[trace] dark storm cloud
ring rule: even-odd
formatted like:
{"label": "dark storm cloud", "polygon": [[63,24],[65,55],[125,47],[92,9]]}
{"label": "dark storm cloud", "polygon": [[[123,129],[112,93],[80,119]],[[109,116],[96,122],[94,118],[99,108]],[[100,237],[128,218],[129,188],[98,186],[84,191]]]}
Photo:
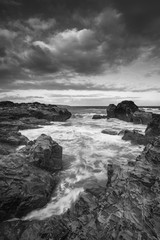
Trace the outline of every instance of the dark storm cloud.
{"label": "dark storm cloud", "polygon": [[[153,49],[149,55],[153,58],[159,54],[157,50],[160,45],[157,36],[160,26],[160,5],[158,0],[151,1],[137,0],[132,1],[124,0],[85,0],[81,1],[69,0],[0,0],[0,17],[1,21],[0,28],[0,83],[1,87],[6,88],[18,87],[16,81],[25,82],[19,88],[26,88],[26,86],[35,88],[37,83],[37,88],[56,89],[83,89],[82,84],[77,85],[71,84],[65,85],[64,82],[58,84],[53,80],[52,84],[46,81],[44,85],[38,76],[45,80],[48,74],[55,74],[65,71],[69,71],[77,73],[81,75],[93,75],[102,74],[106,69],[111,69],[115,70],[118,65],[126,65],[139,57],[147,48],[152,47]],[[95,89],[94,83],[87,87],[86,83],[86,89]],[[35,84],[28,81],[33,80]]]}
{"label": "dark storm cloud", "polygon": [[120,11],[123,15],[127,26],[130,31],[133,32],[142,34],[146,33],[146,34],[151,32],[149,31],[156,30],[154,34],[159,34],[159,30],[158,32],[155,26],[155,30],[153,27],[160,18],[160,1],[158,0],[129,0],[131,1],[125,0],[113,0],[113,6]]}

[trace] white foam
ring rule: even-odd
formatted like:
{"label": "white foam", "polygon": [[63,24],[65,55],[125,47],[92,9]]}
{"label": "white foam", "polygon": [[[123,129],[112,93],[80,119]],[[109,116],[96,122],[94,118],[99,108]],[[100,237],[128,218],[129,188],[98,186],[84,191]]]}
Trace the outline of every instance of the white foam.
{"label": "white foam", "polygon": [[80,193],[84,191],[84,189],[82,188],[76,188],[68,192],[66,191],[65,195],[58,200],[58,202],[56,198],[53,198],[49,204],[44,208],[40,210],[37,210],[32,212],[22,219],[23,220],[31,220],[36,219],[43,220],[43,219],[51,217],[53,215],[59,215],[66,211],[71,207],[72,203],[76,201],[79,196]]}
{"label": "white foam", "polygon": [[[107,164],[110,162],[121,164],[126,164],[128,160],[135,160],[136,156],[141,152],[142,148],[137,145],[133,145],[128,141],[123,141],[121,135],[110,135],[101,133],[102,129],[115,130],[117,131],[117,133],[123,129],[136,129],[144,133],[146,126],[129,123],[115,119],[108,119],[92,120],[91,116],[93,113],[81,113],[84,117],[72,118],[67,121],[67,126],[63,123],[55,122],[51,125],[45,126],[43,128],[20,131],[31,140],[36,139],[40,134],[44,133],[51,136],[56,141],[63,147],[63,154],[75,160],[71,162],[71,163],[69,168],[61,172],[60,177],[61,180],[59,184],[52,200],[47,206],[40,210],[34,211],[25,218],[23,219],[31,219],[33,218],[42,219],[65,212],[78,197],[80,193],[84,191],[85,187],[89,184],[94,186],[107,179]],[[95,111],[94,114],[98,114]],[[99,109],[98,113],[100,113]]]}

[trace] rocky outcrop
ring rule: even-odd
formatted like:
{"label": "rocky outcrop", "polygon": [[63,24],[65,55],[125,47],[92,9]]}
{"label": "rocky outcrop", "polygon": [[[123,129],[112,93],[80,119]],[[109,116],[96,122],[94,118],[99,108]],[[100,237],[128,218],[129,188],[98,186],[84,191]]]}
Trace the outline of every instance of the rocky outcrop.
{"label": "rocky outcrop", "polygon": [[145,135],[148,136],[154,136],[152,137],[159,136],[160,134],[160,114],[153,114],[152,120],[150,122],[147,126],[146,130],[145,131]]}
{"label": "rocky outcrop", "polygon": [[27,137],[23,136],[20,132],[19,133],[16,127],[15,128],[7,127],[2,127],[4,128],[0,128],[0,155],[6,155],[15,151],[18,146],[22,145],[26,145],[28,141],[29,141]]}
{"label": "rocky outcrop", "polygon": [[152,139],[153,138],[148,138],[144,135],[135,130],[131,131],[130,130],[126,130],[125,129],[124,134],[122,138],[124,140],[129,140],[133,143],[137,144],[144,145],[148,144]]}
{"label": "rocky outcrop", "polygon": [[154,115],[150,112],[140,111],[135,111],[133,114],[132,118],[134,123],[141,124],[146,124],[146,125],[152,121],[152,116]]}
{"label": "rocky outcrop", "polygon": [[43,207],[49,200],[54,189],[56,185],[56,179],[48,172],[44,170],[47,170],[53,173],[54,172],[62,168],[62,147],[57,144],[52,138],[43,134],[33,142],[29,142],[27,146],[16,153],[7,155],[0,158],[0,222],[8,219],[17,217],[21,217],[25,215],[29,212],[34,209]]}
{"label": "rocky outcrop", "polygon": [[55,186],[55,182],[53,177],[48,173],[29,164],[28,163],[23,155],[17,154],[13,154],[2,157],[0,160],[0,218],[0,222],[8,219],[17,217],[21,217],[29,212],[34,209],[42,207],[49,201],[50,197]]}
{"label": "rocky outcrop", "polygon": [[108,164],[106,171],[108,178],[106,186],[102,186],[87,188],[84,194],[81,195],[78,201],[74,204],[70,210],[60,216],[53,216],[52,218],[41,221],[36,220],[30,221],[17,221],[2,223],[0,227],[0,234],[3,238],[1,239],[16,240],[32,240],[37,239],[41,240],[54,239],[64,239],[68,240],[75,239],[80,240],[84,239],[93,240],[107,239],[120,240],[135,240],[139,239],[144,240],[160,240],[160,232],[159,228],[160,222],[160,170],[160,137],[158,137],[145,147],[142,153],[131,166],[124,165],[120,166],[114,164]]}
{"label": "rocky outcrop", "polygon": [[1,129],[0,130],[0,143],[2,143],[3,145],[3,143],[11,145],[16,147],[20,145],[24,145],[27,144],[28,141],[27,137],[23,136],[20,132],[16,131],[10,131],[7,129],[3,129],[5,128]]}
{"label": "rocky outcrop", "polygon": [[0,102],[0,155],[5,155],[14,152],[17,147],[21,145],[26,145],[29,140],[18,132],[19,130],[39,128],[43,125],[50,125],[52,121],[64,121],[71,117],[71,113],[65,108],[61,108],[54,105],[50,105],[41,104],[36,102],[32,103],[15,103],[8,101]]}
{"label": "rocky outcrop", "polygon": [[64,121],[70,118],[71,117],[71,113],[65,108],[62,108],[58,107],[55,105],[48,104],[48,105],[37,103],[39,102],[29,103],[15,103],[11,102],[7,101],[9,102],[0,102],[0,122],[2,122],[9,121],[7,122],[21,120],[22,123],[26,123],[28,122],[24,120],[27,118],[33,118],[33,121],[34,122],[30,121],[30,125],[32,122],[34,125],[35,120],[34,119],[43,119],[49,121]]}
{"label": "rocky outcrop", "polygon": [[152,119],[148,124],[146,128],[145,133],[144,135],[135,130],[132,131],[128,130],[123,131],[123,135],[122,139],[125,140],[130,140],[134,143],[145,145],[146,145],[152,141],[155,137],[160,136],[160,115],[156,114],[152,114]]}
{"label": "rocky outcrop", "polygon": [[134,112],[138,111],[138,107],[135,105],[133,101],[123,101],[116,106],[114,104],[110,104],[107,109],[107,116],[111,118],[113,117],[114,118],[118,118],[118,119],[130,122],[133,121],[133,117],[132,117]]}
{"label": "rocky outcrop", "polygon": [[107,108],[107,116],[110,118],[115,118],[116,116],[115,112],[116,110],[116,105],[112,104],[110,104]]}
{"label": "rocky outcrop", "polygon": [[117,105],[111,104],[107,107],[107,114],[108,118],[116,118],[124,121],[131,122],[138,124],[146,124],[146,125],[150,123],[150,122],[154,120],[155,116],[159,114],[154,114],[150,112],[146,112],[139,109],[137,105],[132,101],[123,101]]}
{"label": "rocky outcrop", "polygon": [[43,134],[37,138],[34,142],[32,145],[32,143],[30,144],[26,147],[20,150],[20,152],[27,154],[29,162],[38,167],[46,170],[50,172],[54,172],[57,170],[63,169],[62,168],[62,148],[57,142],[53,141],[51,137],[44,134]]}
{"label": "rocky outcrop", "polygon": [[92,119],[98,120],[99,119],[105,119],[109,118],[105,115],[93,115]]}

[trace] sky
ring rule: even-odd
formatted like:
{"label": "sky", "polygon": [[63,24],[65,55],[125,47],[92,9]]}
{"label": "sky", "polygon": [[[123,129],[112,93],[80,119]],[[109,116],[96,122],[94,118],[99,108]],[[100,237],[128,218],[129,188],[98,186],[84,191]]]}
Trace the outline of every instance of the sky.
{"label": "sky", "polygon": [[8,100],[18,102],[31,102],[36,101],[46,103],[76,106],[77,105],[106,106],[111,103],[117,104],[123,100],[133,100],[138,106],[160,106],[160,0],[0,0],[0,101]]}

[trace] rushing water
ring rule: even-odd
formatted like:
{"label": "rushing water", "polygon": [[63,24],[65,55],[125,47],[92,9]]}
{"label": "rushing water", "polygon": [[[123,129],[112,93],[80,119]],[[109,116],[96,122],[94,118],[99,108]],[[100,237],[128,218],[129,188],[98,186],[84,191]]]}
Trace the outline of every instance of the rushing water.
{"label": "rushing water", "polygon": [[54,193],[50,202],[42,209],[34,211],[25,217],[25,219],[44,219],[53,215],[59,215],[66,211],[71,205],[87,187],[98,186],[105,186],[107,179],[107,163],[117,163],[124,166],[129,160],[135,160],[143,148],[143,146],[130,144],[131,142],[122,140],[122,135],[110,135],[101,133],[103,129],[113,130],[118,133],[124,129],[136,129],[143,133],[146,127],[145,125],[128,123],[115,119],[106,119],[92,120],[92,116],[95,114],[105,114],[105,109],[95,109],[75,108],[70,111],[72,111],[72,118],[65,122],[55,122],[51,125],[42,127],[44,128],[25,130],[21,133],[26,136],[31,140],[35,139],[42,133],[49,135],[63,147],[63,171],[60,172],[60,181],[55,192]]}

